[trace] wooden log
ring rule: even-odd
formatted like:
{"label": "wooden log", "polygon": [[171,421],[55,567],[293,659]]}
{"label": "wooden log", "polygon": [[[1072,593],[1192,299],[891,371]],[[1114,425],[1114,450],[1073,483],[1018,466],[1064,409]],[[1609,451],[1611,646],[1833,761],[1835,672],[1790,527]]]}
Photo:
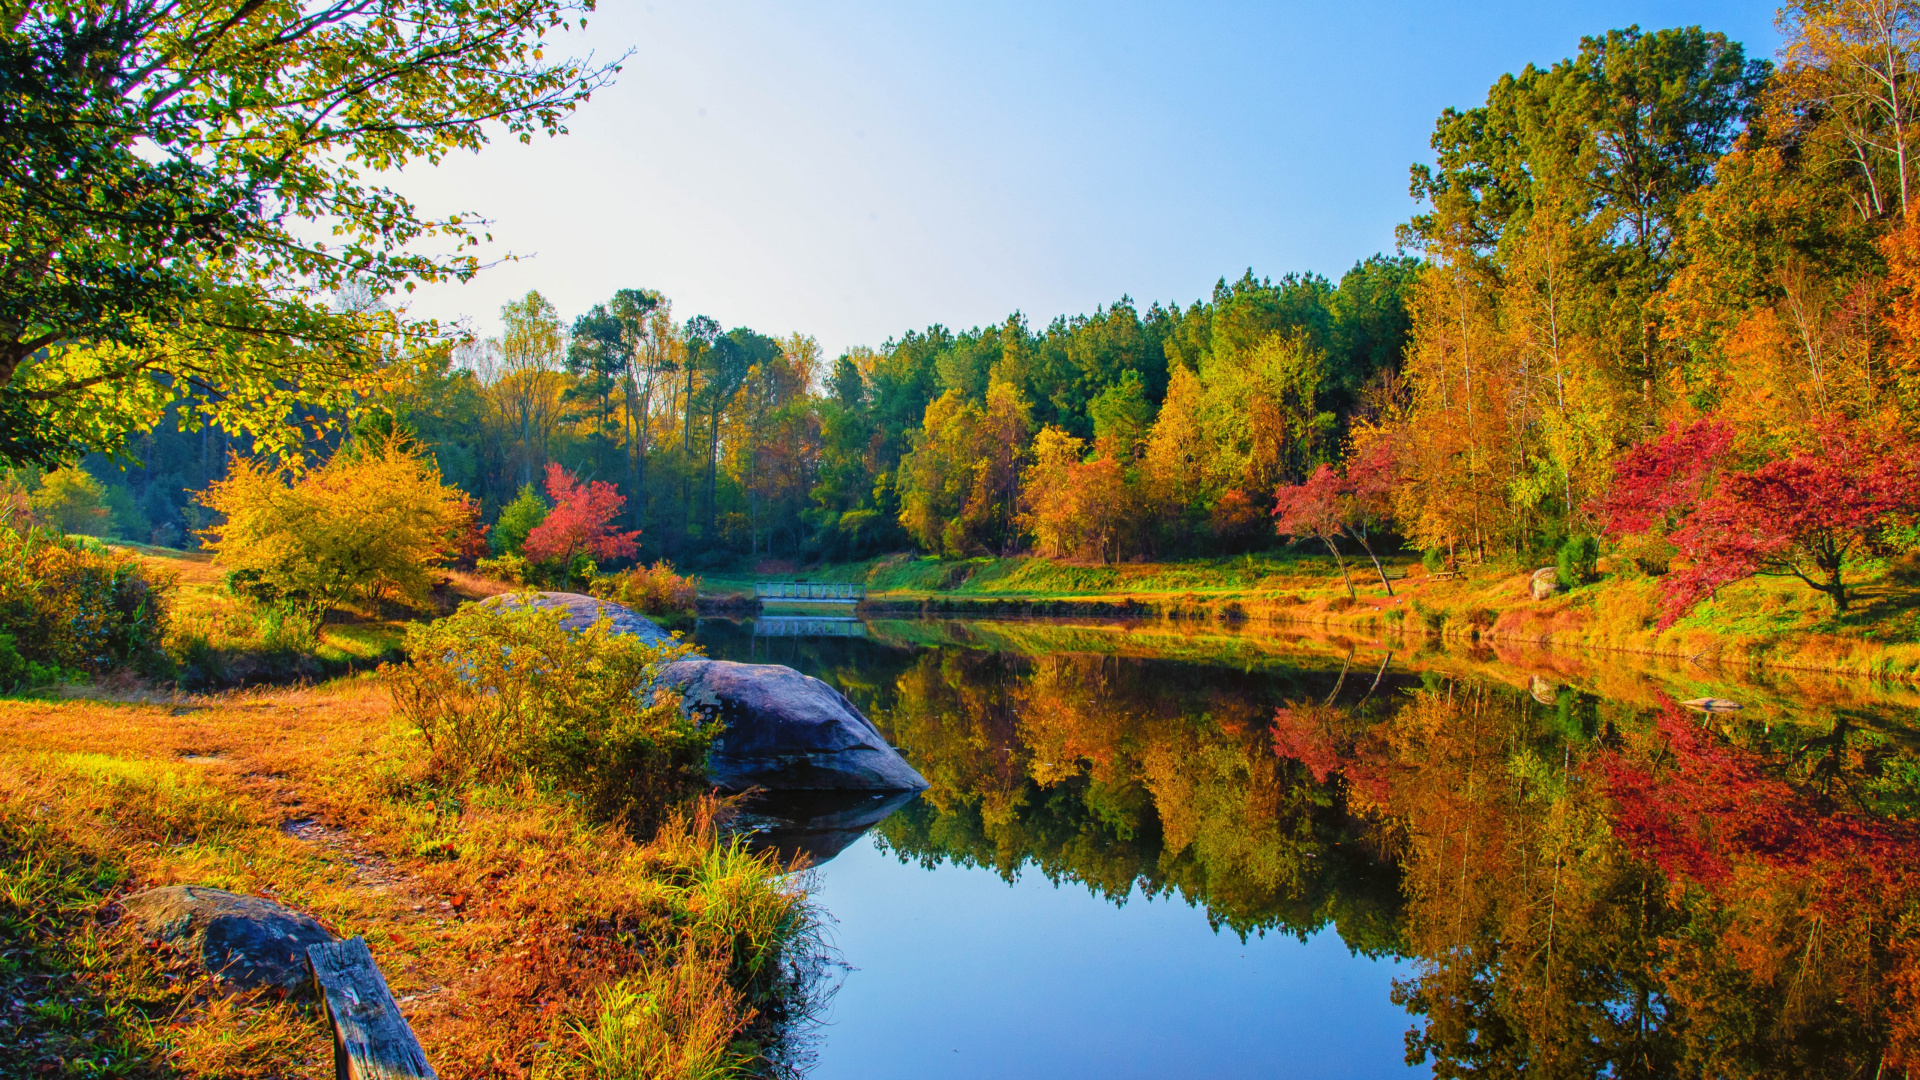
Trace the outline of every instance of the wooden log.
{"label": "wooden log", "polygon": [[321,1002],[334,1033],[335,1080],[384,1080],[388,1078],[437,1078],[375,964],[363,939],[357,936],[344,941],[311,945],[307,950],[316,996]]}

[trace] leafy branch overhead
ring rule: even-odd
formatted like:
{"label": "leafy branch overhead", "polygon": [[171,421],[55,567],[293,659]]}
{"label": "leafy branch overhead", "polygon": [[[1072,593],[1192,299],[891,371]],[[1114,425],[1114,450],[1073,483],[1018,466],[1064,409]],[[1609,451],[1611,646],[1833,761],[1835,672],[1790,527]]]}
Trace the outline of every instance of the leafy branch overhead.
{"label": "leafy branch overhead", "polygon": [[[480,147],[498,130],[522,139],[563,132],[567,115],[618,70],[614,64],[546,57],[547,38],[583,22],[593,0],[345,0],[316,4],[230,0],[56,0],[0,3],[0,434],[0,456],[47,461],[72,448],[115,449],[176,400],[273,448],[295,443],[301,417],[352,407],[382,351],[423,332],[370,305],[336,311],[327,298],[351,290],[370,300],[417,283],[471,277],[485,222],[471,213],[431,219],[393,189],[368,177]],[[45,446],[46,426],[66,433],[67,445]]]}

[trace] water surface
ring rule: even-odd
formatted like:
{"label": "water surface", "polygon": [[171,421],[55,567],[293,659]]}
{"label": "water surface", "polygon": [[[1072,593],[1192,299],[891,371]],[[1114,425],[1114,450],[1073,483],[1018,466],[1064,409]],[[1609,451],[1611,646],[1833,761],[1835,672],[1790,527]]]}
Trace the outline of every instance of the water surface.
{"label": "water surface", "polygon": [[[705,620],[697,639],[713,657],[787,664],[836,685],[881,726],[933,786],[917,799],[780,808],[767,842],[816,854],[816,901],[835,920],[832,940],[849,969],[814,1044],[813,1077],[1612,1075],[1899,1075],[1920,1042],[1902,987],[1920,988],[1920,840],[1911,824],[1920,785],[1914,690],[1801,675],[1746,679],[1692,666],[1509,650],[1409,651],[1402,643],[1046,622],[878,622],[820,627]],[[1742,702],[1739,713],[1697,714],[1676,703],[1708,695]]]}

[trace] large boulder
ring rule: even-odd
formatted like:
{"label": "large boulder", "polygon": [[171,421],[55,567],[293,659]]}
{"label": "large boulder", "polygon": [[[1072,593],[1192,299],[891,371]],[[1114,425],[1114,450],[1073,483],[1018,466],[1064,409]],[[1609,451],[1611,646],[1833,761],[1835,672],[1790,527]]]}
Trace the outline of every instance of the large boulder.
{"label": "large boulder", "polygon": [[[683,708],[705,721],[724,725],[708,760],[711,779],[720,787],[737,791],[757,787],[773,790],[918,791],[929,786],[856,707],[830,685],[781,665],[760,665],[692,658],[667,665],[659,683],[683,694]],[[618,604],[575,593],[540,592],[530,598],[537,608],[564,610],[562,626],[582,630],[604,616],[616,632],[633,634],[653,644],[671,644],[673,637],[646,618]],[[512,594],[489,599],[489,604],[522,603]]]}
{"label": "large boulder", "polygon": [[1557,569],[1553,567],[1546,567],[1536,570],[1532,575],[1530,581],[1530,592],[1534,600],[1543,600],[1565,591],[1565,587],[1560,583]]}
{"label": "large boulder", "polygon": [[708,769],[714,782],[725,789],[915,791],[928,787],[927,782],[892,748],[871,721],[830,685],[781,665],[764,665],[689,658],[664,667],[659,682],[682,693],[684,708],[706,722],[719,722],[723,727],[713,746]]}
{"label": "large boulder", "polygon": [[266,900],[202,886],[180,885],[149,889],[122,900],[123,911],[144,940],[166,944],[195,956],[205,969],[236,988],[276,987],[291,994],[302,992],[311,981],[306,955],[308,946],[337,940],[314,919]]}
{"label": "large boulder", "polygon": [[[562,625],[569,630],[584,630],[603,617],[609,620],[614,631],[639,637],[650,644],[672,644],[672,636],[652,621],[621,605],[582,594],[563,592],[540,592],[532,595],[532,604],[539,609],[563,611]],[[523,595],[510,593],[488,598],[483,604],[490,606],[517,606],[524,602]]]}

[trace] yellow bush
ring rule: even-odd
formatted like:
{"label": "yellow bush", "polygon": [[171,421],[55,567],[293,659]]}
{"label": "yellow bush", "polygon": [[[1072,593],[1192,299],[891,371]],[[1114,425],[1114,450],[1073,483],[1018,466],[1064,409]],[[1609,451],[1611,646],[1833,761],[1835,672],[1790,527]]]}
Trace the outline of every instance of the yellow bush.
{"label": "yellow bush", "polygon": [[425,601],[432,585],[431,570],[447,563],[471,516],[471,507],[459,489],[442,484],[431,455],[405,436],[378,436],[345,444],[323,467],[294,475],[266,463],[234,457],[228,476],[214,484],[200,501],[224,516],[224,522],[200,531],[219,564],[228,568],[230,581],[261,598],[305,609],[313,618],[356,597],[372,603],[389,596],[417,603]]}
{"label": "yellow bush", "polygon": [[593,595],[622,604],[657,620],[688,622],[695,613],[700,578],[678,574],[669,563],[662,560],[649,566],[637,566],[625,573],[597,578],[591,588]]}

